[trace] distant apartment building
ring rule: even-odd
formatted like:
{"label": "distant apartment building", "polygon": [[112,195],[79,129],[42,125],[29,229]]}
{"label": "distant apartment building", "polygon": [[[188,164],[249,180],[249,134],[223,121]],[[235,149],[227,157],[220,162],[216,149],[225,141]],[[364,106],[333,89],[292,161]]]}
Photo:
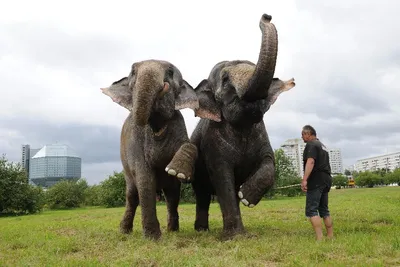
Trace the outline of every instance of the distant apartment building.
{"label": "distant apartment building", "polygon": [[22,145],[21,152],[21,164],[24,169],[28,172],[29,170],[30,151],[30,145]]}
{"label": "distant apartment building", "polygon": [[331,172],[334,174],[340,174],[344,173],[343,166],[341,151],[340,149],[336,148],[328,148],[329,154],[330,164],[331,168]]}
{"label": "distant apartment building", "polygon": [[[287,156],[292,159],[293,165],[298,174],[302,177],[304,173],[303,160],[303,154],[306,144],[300,137],[295,139],[289,139],[284,142],[281,146],[282,149]],[[342,159],[341,150],[336,148],[328,148],[330,161],[331,169],[332,174],[339,174],[343,173],[343,164]]]}
{"label": "distant apartment building", "polygon": [[358,160],[355,165],[355,170],[358,171],[372,171],[380,169],[387,169],[391,171],[397,168],[400,168],[400,151],[393,153],[385,154],[378,156],[362,159]]}
{"label": "distant apartment building", "polygon": [[81,159],[72,149],[65,145],[55,144],[47,145],[39,149],[31,149],[29,145],[22,145],[22,165],[27,171],[30,182],[33,182],[34,184],[46,187],[53,185],[62,179],[77,179],[81,178]]}
{"label": "distant apartment building", "polygon": [[298,175],[302,177],[304,172],[303,167],[303,159],[302,159],[305,146],[305,144],[303,140],[299,138],[295,138],[297,139],[289,139],[284,142],[281,146],[281,147],[285,154],[287,156],[292,159],[292,163]]}

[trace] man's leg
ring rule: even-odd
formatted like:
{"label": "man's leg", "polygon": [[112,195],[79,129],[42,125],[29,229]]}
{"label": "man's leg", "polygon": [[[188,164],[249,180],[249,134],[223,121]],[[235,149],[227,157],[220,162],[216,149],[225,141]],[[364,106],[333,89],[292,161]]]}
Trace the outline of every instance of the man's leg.
{"label": "man's leg", "polygon": [[311,223],[314,229],[316,237],[315,235],[315,238],[317,240],[322,240],[323,236],[321,220],[322,219],[318,216],[314,216],[310,218]]}
{"label": "man's leg", "polygon": [[328,216],[323,218],[327,233],[327,237],[331,239],[332,237],[333,239],[333,223],[331,217],[332,216]]}
{"label": "man's leg", "polygon": [[306,216],[309,218],[316,235],[316,240],[321,240],[323,236],[322,232],[322,228],[321,219],[317,212],[320,203],[321,191],[318,189],[313,189],[315,190],[307,191],[306,200]]}
{"label": "man's leg", "polygon": [[320,204],[319,205],[318,210],[321,217],[323,218],[325,226],[327,233],[327,237],[329,238],[333,238],[333,225],[332,218],[331,218],[328,206],[328,192],[323,192],[321,196]]}

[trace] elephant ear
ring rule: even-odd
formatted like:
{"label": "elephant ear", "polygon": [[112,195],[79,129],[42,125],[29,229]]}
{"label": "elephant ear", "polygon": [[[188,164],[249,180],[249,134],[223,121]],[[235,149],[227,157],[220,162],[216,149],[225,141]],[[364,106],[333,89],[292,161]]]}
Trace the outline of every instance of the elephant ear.
{"label": "elephant ear", "polygon": [[129,87],[129,82],[128,77],[125,77],[115,82],[110,86],[105,88],[100,88],[103,94],[107,95],[108,96],[115,102],[121,106],[131,111],[133,106],[132,101],[132,92]]}
{"label": "elephant ear", "polygon": [[175,110],[181,110],[179,109],[189,108],[193,110],[196,110],[199,106],[199,104],[197,96],[193,88],[189,83],[184,80],[183,81],[182,85],[178,88],[178,92],[176,97],[175,98]]}
{"label": "elephant ear", "polygon": [[267,105],[267,110],[274,104],[280,94],[291,89],[296,86],[295,85],[294,78],[292,78],[286,81],[283,81],[277,78],[273,78],[272,82],[268,90]]}
{"label": "elephant ear", "polygon": [[222,121],[221,120],[221,111],[214,97],[214,94],[209,85],[208,80],[204,79],[196,88],[195,91],[198,98],[199,103],[199,107],[195,110],[195,116],[198,117],[212,120],[218,122]]}

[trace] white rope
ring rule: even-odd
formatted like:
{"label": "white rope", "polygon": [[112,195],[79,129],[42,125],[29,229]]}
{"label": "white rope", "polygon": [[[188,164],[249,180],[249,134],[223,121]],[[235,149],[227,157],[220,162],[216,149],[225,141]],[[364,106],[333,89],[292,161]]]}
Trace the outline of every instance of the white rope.
{"label": "white rope", "polygon": [[291,185],[274,188],[277,189],[281,189],[293,187],[299,186],[302,184],[293,184],[295,185]]}

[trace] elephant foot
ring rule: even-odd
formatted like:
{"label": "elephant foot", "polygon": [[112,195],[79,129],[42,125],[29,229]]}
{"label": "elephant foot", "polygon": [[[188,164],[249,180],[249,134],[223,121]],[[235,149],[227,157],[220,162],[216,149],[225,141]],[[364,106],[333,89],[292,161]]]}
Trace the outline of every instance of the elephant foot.
{"label": "elephant foot", "polygon": [[241,186],[238,192],[238,196],[243,205],[247,206],[247,207],[251,208],[255,207],[262,198],[263,194],[260,193],[260,190],[254,189],[256,188],[252,188],[247,184],[246,183]]}
{"label": "elephant foot", "polygon": [[181,182],[186,183],[191,182],[191,178],[193,175],[194,165],[197,158],[197,147],[190,143],[184,143],[180,148],[175,154],[172,160],[167,166],[165,170],[169,175],[176,176]]}
{"label": "elephant foot", "polygon": [[235,229],[223,230],[223,231],[221,235],[221,240],[230,240],[237,236],[242,235],[243,235],[247,232],[243,229],[245,228],[237,228],[239,229]]}
{"label": "elephant foot", "polygon": [[200,232],[201,231],[209,231],[208,214],[208,212],[206,211],[200,211],[197,216],[197,217],[195,221],[194,227],[196,231]]}
{"label": "elephant foot", "polygon": [[208,224],[202,224],[197,221],[196,220],[195,225],[194,227],[196,231],[200,232],[205,231],[209,231],[209,227]]}
{"label": "elephant foot", "polygon": [[133,223],[126,222],[126,220],[122,220],[120,223],[120,232],[123,234],[130,234],[132,231],[133,227]]}
{"label": "elephant foot", "polygon": [[144,229],[144,237],[151,240],[159,240],[161,237],[161,233],[160,229]]}
{"label": "elephant foot", "polygon": [[179,217],[174,217],[170,219],[169,219],[167,227],[167,231],[172,231],[170,232],[179,231]]}
{"label": "elephant foot", "polygon": [[120,223],[120,232],[123,234],[128,234],[132,232],[133,226],[133,215],[128,213],[127,215],[126,213]]}

